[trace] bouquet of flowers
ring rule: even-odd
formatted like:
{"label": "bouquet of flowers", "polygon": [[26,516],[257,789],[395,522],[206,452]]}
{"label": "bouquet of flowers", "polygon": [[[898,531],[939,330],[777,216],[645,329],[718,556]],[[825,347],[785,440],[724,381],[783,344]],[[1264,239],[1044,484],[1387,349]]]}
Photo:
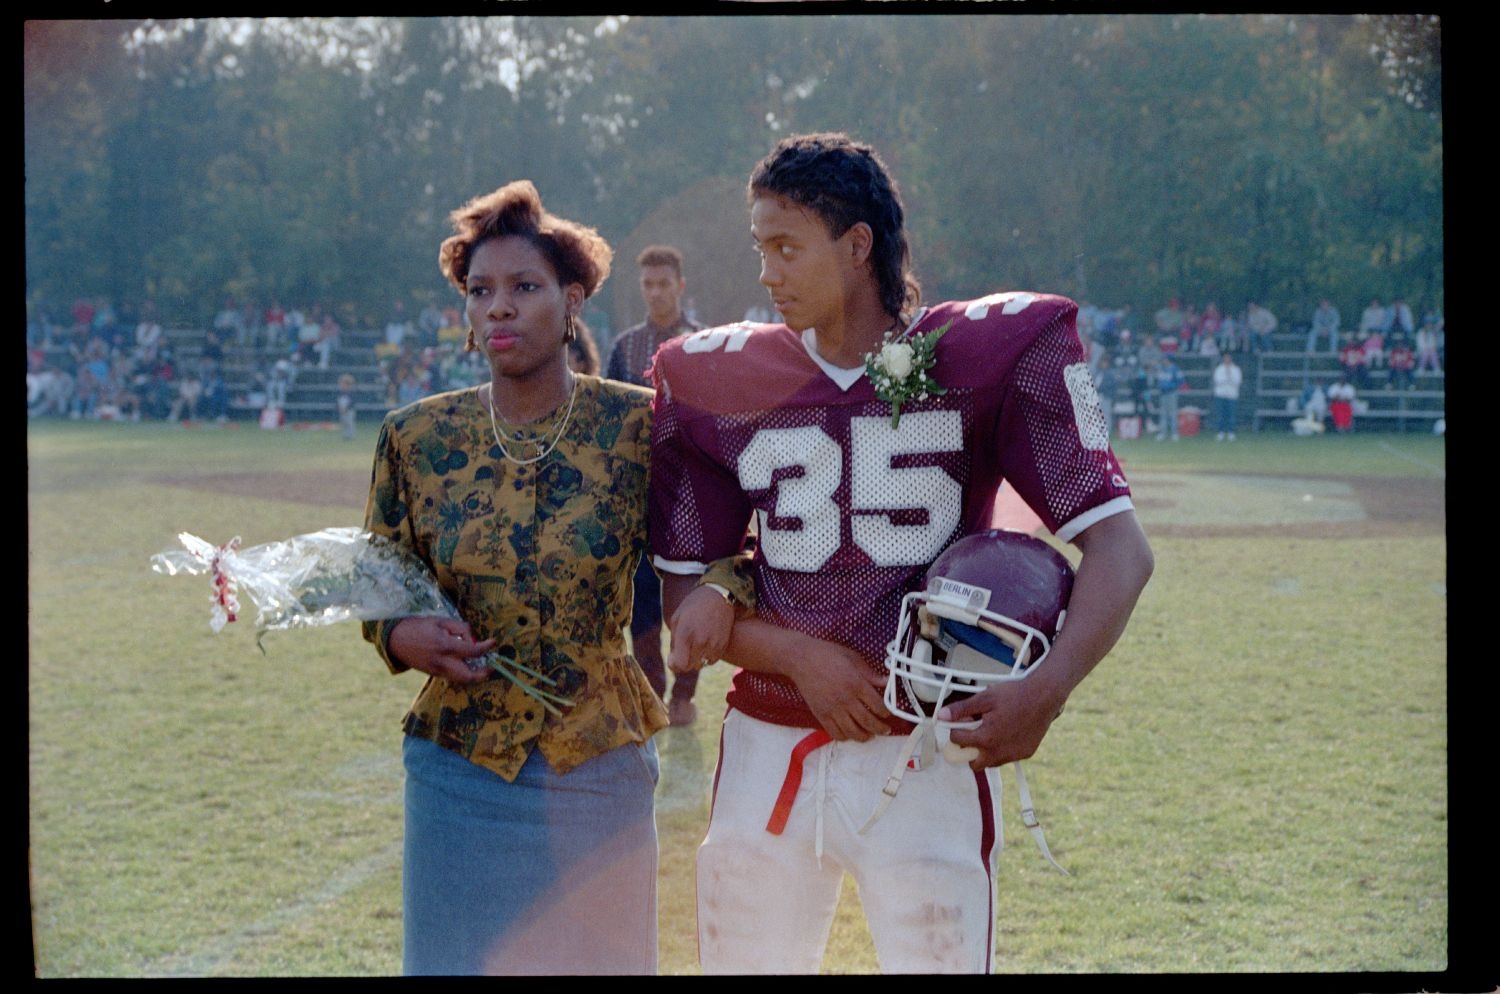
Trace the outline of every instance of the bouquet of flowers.
{"label": "bouquet of flowers", "polygon": [[[238,537],[219,547],[186,532],[178,536],[187,551],[166,551],[151,557],[154,571],[165,574],[212,575],[213,588],[210,628],[217,633],[239,613],[238,591],[243,590],[258,607],[257,645],[266,631],[327,625],[349,620],[371,621],[410,616],[437,616],[460,620],[459,612],[441,590],[430,570],[401,546],[383,537],[357,528],[331,528],[241,550]],[[554,715],[573,702],[536,684],[555,687],[555,680],[494,651],[478,660],[514,683]]]}

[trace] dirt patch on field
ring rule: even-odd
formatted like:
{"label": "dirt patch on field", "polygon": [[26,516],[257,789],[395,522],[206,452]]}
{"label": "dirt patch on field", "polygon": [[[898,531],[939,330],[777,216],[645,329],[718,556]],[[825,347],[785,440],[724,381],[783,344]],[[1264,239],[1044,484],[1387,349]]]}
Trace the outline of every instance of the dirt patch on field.
{"label": "dirt patch on field", "polygon": [[[1333,539],[1443,534],[1446,522],[1444,480],[1433,478],[1218,476],[1198,473],[1191,477],[1143,475],[1133,482],[1135,503],[1148,534],[1169,537],[1289,537]],[[321,506],[362,509],[368,492],[369,471],[308,470],[276,473],[228,473],[166,479],[161,482],[199,490],[295,501]]]}
{"label": "dirt patch on field", "polygon": [[[1247,514],[1245,506],[1235,499],[1235,486],[1242,485],[1246,477],[1222,478],[1235,480],[1205,512],[1201,495],[1176,492],[1181,481],[1143,479],[1131,482],[1147,534],[1171,537],[1264,537],[1285,536],[1310,539],[1337,539],[1444,534],[1446,526],[1446,485],[1442,479],[1324,476],[1301,475],[1294,477],[1260,477],[1274,493],[1257,495],[1255,513]],[[1198,474],[1198,479],[1212,478],[1214,474]]]}
{"label": "dirt patch on field", "polygon": [[227,473],[165,478],[160,481],[169,485],[209,492],[285,500],[321,506],[363,508],[369,491],[370,471],[303,470],[295,472],[255,473]]}

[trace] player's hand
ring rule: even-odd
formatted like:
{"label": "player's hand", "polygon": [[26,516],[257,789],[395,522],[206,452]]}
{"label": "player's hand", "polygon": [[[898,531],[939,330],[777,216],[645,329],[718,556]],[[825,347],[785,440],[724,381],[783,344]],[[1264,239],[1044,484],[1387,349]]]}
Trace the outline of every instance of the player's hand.
{"label": "player's hand", "polygon": [[496,646],[495,638],[477,642],[466,622],[438,617],[411,617],[400,620],[391,630],[387,645],[390,656],[405,665],[456,684],[473,684],[489,679],[495,673],[487,666],[477,660]]}
{"label": "player's hand", "polygon": [[667,662],[672,672],[679,674],[693,672],[722,658],[729,644],[735,620],[734,606],[718,593],[705,587],[698,587],[685,597],[668,626],[671,633],[670,650]]}
{"label": "player's hand", "polygon": [[859,654],[842,645],[803,636],[806,645],[787,657],[786,670],[822,728],[834,739],[864,741],[890,731],[885,719],[889,716],[882,696],[887,677],[871,669]]}
{"label": "player's hand", "polygon": [[968,698],[945,706],[937,716],[940,720],[955,722],[977,720],[981,721],[979,728],[951,730],[951,741],[963,754],[953,754],[953,758],[969,760],[971,768],[977,771],[1029,758],[1034,755],[1051,724],[1062,711],[1064,699],[1060,699],[1043,683],[1026,680],[1016,682],[995,684]]}

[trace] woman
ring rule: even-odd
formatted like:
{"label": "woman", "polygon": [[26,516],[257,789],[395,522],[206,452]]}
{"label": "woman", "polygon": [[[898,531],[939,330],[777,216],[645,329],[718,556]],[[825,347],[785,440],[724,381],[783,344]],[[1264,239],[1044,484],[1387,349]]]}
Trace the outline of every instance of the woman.
{"label": "woman", "polygon": [[[644,549],[651,395],[645,390],[572,372],[566,358],[579,311],[607,277],[612,251],[596,231],[546,213],[531,182],[518,181],[472,201],[451,215],[456,233],[440,247],[440,269],[465,296],[470,348],[482,352],[491,372],[490,382],[424,399],[390,413],[380,431],[366,526],[405,545],[431,567],[465,621],[421,617],[366,624],[365,632],[394,672],[414,668],[430,675],[405,718],[406,828],[403,883],[405,973],[653,973],[656,965],[656,840],[652,799],[658,768],[651,736],[668,723],[665,709],[624,647],[633,567]],[[554,681],[540,687],[569,699],[556,713],[476,661],[492,649]],[[724,648],[709,633],[694,651],[716,659]],[[730,568],[718,580],[742,592]]]}

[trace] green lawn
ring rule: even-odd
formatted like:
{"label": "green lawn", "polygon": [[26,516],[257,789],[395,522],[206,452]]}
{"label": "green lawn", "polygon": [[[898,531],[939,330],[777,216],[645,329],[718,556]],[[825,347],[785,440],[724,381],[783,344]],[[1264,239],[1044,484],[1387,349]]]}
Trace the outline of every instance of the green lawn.
{"label": "green lawn", "polygon": [[[1012,818],[1001,863],[997,968],[1005,973],[1412,972],[1411,989],[1436,988],[1449,959],[1448,738],[1446,541],[1441,529],[1390,527],[1353,537],[1318,537],[1316,527],[1285,534],[1173,537],[1174,521],[1238,523],[1248,515],[1353,516],[1373,511],[1332,477],[1442,481],[1444,440],[1415,434],[1302,439],[1276,435],[1119,443],[1159,564],[1124,640],[1077,693],[1027,772],[1053,849],[1072,877],[1051,871]],[[206,581],[153,575],[148,560],[185,530],[217,542],[240,534],[247,545],[360,520],[374,427],[349,444],[330,432],[272,432],[60,422],[28,426],[28,487],[30,871],[37,973],[44,977],[375,975],[399,972],[400,717],[419,684],[416,675],[391,678],[352,626],[269,635],[261,655],[248,622],[210,633]],[[691,859],[704,827],[726,672],[717,666],[702,680],[699,724],[660,735],[661,972],[696,973]],[[869,973],[877,964],[849,881],[824,970]],[[268,471],[350,482],[320,504],[293,486],[255,493],[240,475]],[[1298,477],[1296,484],[1256,483],[1269,473]],[[1014,788],[1007,773],[1004,804],[1014,810]],[[217,490],[191,484],[215,476]]]}

